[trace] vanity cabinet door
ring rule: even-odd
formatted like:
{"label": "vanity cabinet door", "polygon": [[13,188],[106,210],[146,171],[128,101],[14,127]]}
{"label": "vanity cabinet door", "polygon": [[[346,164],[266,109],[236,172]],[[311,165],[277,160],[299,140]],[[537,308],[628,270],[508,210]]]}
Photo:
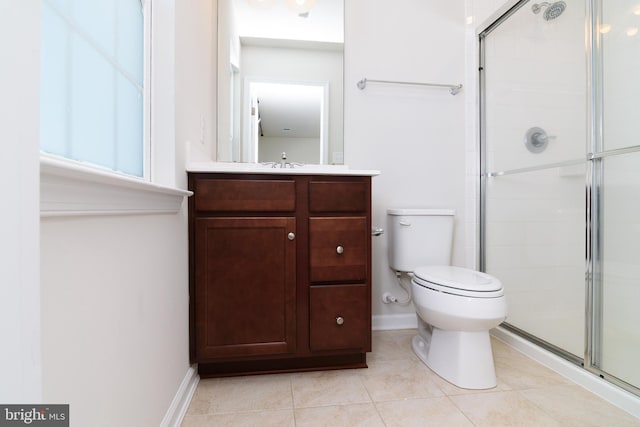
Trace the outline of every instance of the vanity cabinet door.
{"label": "vanity cabinet door", "polygon": [[369,236],[367,226],[367,218],[363,216],[355,216],[353,217],[313,217],[309,219],[310,273],[310,282],[315,283],[348,282],[363,282],[367,279],[368,259],[368,242]]}
{"label": "vanity cabinet door", "polygon": [[370,338],[369,305],[368,290],[366,284],[358,285],[331,285],[311,286],[310,291],[310,347],[312,351],[335,350],[341,350],[352,349],[360,351],[370,351]]}
{"label": "vanity cabinet door", "polygon": [[277,355],[294,353],[296,349],[296,243],[295,239],[296,223],[294,217],[211,217],[195,219],[195,302],[196,358],[198,362],[242,356]]}

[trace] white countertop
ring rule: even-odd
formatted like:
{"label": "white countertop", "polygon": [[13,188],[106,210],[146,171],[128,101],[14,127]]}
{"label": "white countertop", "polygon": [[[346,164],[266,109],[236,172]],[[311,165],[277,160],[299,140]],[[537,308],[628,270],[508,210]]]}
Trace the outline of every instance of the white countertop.
{"label": "white countertop", "polygon": [[229,173],[273,174],[292,175],[342,175],[365,176],[375,176],[381,173],[377,170],[369,170],[351,169],[345,165],[329,165],[307,164],[300,166],[282,168],[278,167],[274,168],[271,166],[258,163],[211,162],[192,162],[187,165],[186,171],[190,172]]}

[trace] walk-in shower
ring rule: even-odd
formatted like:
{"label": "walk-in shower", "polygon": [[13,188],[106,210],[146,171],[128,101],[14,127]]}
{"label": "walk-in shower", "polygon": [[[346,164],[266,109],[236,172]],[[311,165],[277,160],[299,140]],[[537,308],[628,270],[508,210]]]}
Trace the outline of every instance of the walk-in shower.
{"label": "walk-in shower", "polygon": [[582,2],[531,3],[521,0],[479,33],[481,176],[480,217],[481,268],[502,280],[510,307],[505,327],[634,393],[640,394],[640,305],[640,122],[636,105],[640,95],[640,5],[629,0],[589,0]]}

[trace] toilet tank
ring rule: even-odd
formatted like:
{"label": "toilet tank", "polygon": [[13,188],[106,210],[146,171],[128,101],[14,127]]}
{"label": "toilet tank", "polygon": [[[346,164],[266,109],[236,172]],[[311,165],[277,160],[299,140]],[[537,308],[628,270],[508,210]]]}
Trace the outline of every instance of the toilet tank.
{"label": "toilet tank", "polygon": [[387,229],[388,237],[388,255],[390,267],[395,271],[412,272],[417,267],[427,265],[450,265],[451,261],[454,219],[455,211],[451,209],[389,209],[387,213],[388,223]]}

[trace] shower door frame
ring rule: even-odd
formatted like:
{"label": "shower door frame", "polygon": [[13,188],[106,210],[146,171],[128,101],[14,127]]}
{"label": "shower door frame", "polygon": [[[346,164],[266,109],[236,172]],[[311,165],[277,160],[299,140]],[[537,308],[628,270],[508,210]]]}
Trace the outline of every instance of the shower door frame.
{"label": "shower door frame", "polygon": [[[585,160],[563,162],[522,169],[517,172],[540,170],[557,167],[586,163],[585,184],[585,204],[586,208],[585,223],[585,325],[584,354],[581,358],[524,330],[504,322],[501,327],[559,356],[613,384],[640,397],[640,389],[600,369],[602,353],[602,299],[603,293],[601,239],[602,198],[603,174],[603,159],[612,156],[640,151],[640,146],[603,151],[603,91],[602,48],[599,34],[594,29],[600,26],[602,14],[601,0],[585,0],[586,6],[585,29],[586,72],[587,90],[587,140],[585,146],[587,151]],[[478,68],[479,112],[478,130],[479,134],[479,174],[478,239],[479,244],[478,263],[481,271],[486,271],[486,207],[487,179],[491,173],[487,170],[486,121],[485,37],[523,7],[530,0],[514,0],[512,4],[505,6],[490,19],[488,25],[478,28],[477,37],[479,60]]]}

